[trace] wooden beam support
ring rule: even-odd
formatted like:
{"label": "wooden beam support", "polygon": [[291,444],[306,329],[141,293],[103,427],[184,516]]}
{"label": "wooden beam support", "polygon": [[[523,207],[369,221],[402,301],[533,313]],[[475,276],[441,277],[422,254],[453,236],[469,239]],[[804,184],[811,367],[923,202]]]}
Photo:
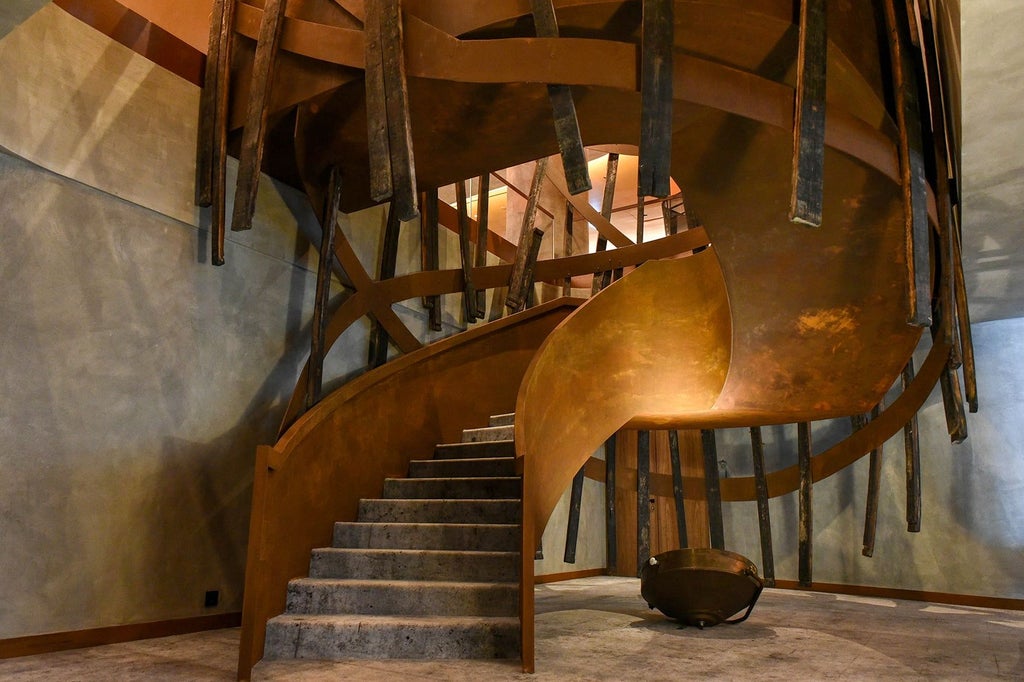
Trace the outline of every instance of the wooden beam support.
{"label": "wooden beam support", "polygon": [[520,246],[517,252],[517,258],[513,266],[510,276],[505,306],[513,312],[518,312],[528,307],[533,295],[534,281],[534,271],[545,232],[537,227],[528,233],[524,232],[520,240]]}
{"label": "wooden beam support", "polygon": [[[389,208],[383,238],[378,276],[378,282],[395,277],[401,222],[400,224],[393,203]],[[374,320],[371,329],[369,348],[369,367],[374,368],[381,366],[387,362],[389,339],[387,332],[378,320]]]}
{"label": "wooden beam support", "polygon": [[233,45],[236,0],[225,0],[221,25],[220,48],[217,58],[217,85],[214,111],[213,170],[213,182],[211,190],[212,213],[211,218],[211,263],[216,266],[223,265],[225,255],[226,211],[226,171],[230,83],[231,54]]}
{"label": "wooden beam support", "polygon": [[[549,160],[545,157],[537,160],[531,184],[531,188],[523,218],[520,238],[517,247],[516,256],[509,282],[509,289],[505,303],[506,307],[515,312],[523,309],[527,302],[527,287],[532,285],[532,281],[527,285],[524,278],[528,269],[532,272],[532,266],[528,267],[531,258],[529,253],[533,250],[536,216],[542,187]],[[531,260],[536,263],[536,255]],[[536,250],[539,254],[539,243]]]}
{"label": "wooden beam support", "polygon": [[637,433],[637,573],[638,577],[650,558],[651,554],[651,525],[650,480],[651,451],[650,446],[650,431],[642,430]]}
{"label": "wooden beam support", "polygon": [[952,443],[962,443],[967,437],[967,426],[963,403],[963,396],[958,375],[948,362],[940,376],[940,383],[943,399],[948,432]]}
{"label": "wooden beam support", "polygon": [[954,298],[958,327],[966,397],[970,413],[977,413],[979,404],[978,399],[974,347],[963,267],[961,244],[961,237],[957,226],[953,226],[951,230],[953,252],[952,257],[952,264],[955,287],[955,294]]}
{"label": "wooden beam support", "polygon": [[615,575],[617,567],[617,553],[618,549],[616,515],[616,458],[617,434],[612,434],[605,443],[604,447],[606,471],[605,475],[606,519],[606,555],[607,571],[609,575]]}
{"label": "wooden beam support", "polygon": [[476,294],[471,275],[472,267],[471,246],[472,240],[471,229],[469,221],[465,181],[460,180],[455,183],[456,190],[459,232],[460,253],[464,285],[463,292],[464,311],[467,324],[474,322],[477,316],[477,307]]}
{"label": "wooden beam support", "polygon": [[711,429],[706,429],[701,431],[706,496],[707,500],[711,548],[725,549],[723,517],[715,431]]}
{"label": "wooden beam support", "polygon": [[931,298],[929,236],[926,184],[918,84],[907,46],[906,14],[896,12],[893,0],[882,0],[888,36],[893,73],[897,125],[899,132],[899,155],[904,198],[906,245],[905,249],[908,269],[907,288],[910,306],[909,323],[916,326],[927,326],[931,324]]}
{"label": "wooden beam support", "polygon": [[636,244],[642,244],[644,240],[645,214],[644,196],[638,196],[637,212],[636,217]]}
{"label": "wooden beam support", "polygon": [[[478,183],[477,204],[477,234],[474,263],[475,267],[485,267],[487,263],[487,241],[489,229],[489,206],[490,174],[486,173],[480,176]],[[483,320],[486,316],[486,291],[482,288],[476,291],[476,318]]]}
{"label": "wooden beam support", "polygon": [[[563,226],[563,257],[568,257],[573,255],[573,232],[574,212],[571,203],[566,202],[565,207],[565,218]],[[567,275],[564,279],[562,289],[562,296],[571,296],[572,290],[572,279],[571,275]]]}
{"label": "wooden beam support", "polygon": [[384,201],[390,199],[393,193],[390,143],[388,133],[388,118],[385,92],[384,57],[381,20],[382,10],[382,2],[372,1],[366,4],[364,24],[365,52],[365,93],[368,133],[370,188],[370,196],[375,201]]}
{"label": "wooden beam support", "polygon": [[826,0],[800,0],[800,25],[794,129],[794,147],[792,177],[792,190],[789,216],[791,221],[820,228],[822,217],[825,140],[827,50],[827,31]]}
{"label": "wooden beam support", "polygon": [[[877,525],[879,497],[881,482],[882,455],[884,445],[871,450],[869,457],[869,470],[862,552],[863,556],[872,557],[874,550]],[[881,411],[880,406],[876,406],[871,412],[869,418],[859,415],[855,423],[855,430],[866,426],[869,421],[877,418]]]}
{"label": "wooden beam support", "polygon": [[642,0],[641,85],[641,120],[639,149],[638,194],[644,196],[667,197],[671,190],[670,168],[671,164],[673,103],[673,45],[675,31],[672,0]]}
{"label": "wooden beam support", "polygon": [[574,564],[576,560],[576,553],[580,521],[582,499],[585,474],[585,468],[581,468],[574,477],[571,488],[565,547],[563,559],[565,563]]}
{"label": "wooden beam support", "polygon": [[[615,188],[617,180],[617,176],[619,157],[618,153],[610,152],[608,156],[604,189],[601,208],[601,216],[610,222],[613,209]],[[591,295],[595,295],[601,290],[609,285],[611,281],[611,271],[595,273]],[[602,252],[607,250],[608,241],[606,237],[599,233],[596,245],[596,251]]]}
{"label": "wooden beam support", "polygon": [[775,587],[775,577],[770,515],[768,492],[762,432],[760,427],[750,427],[750,433],[757,505],[759,530],[762,560],[762,575],[766,587]]}
{"label": "wooden beam support", "polygon": [[330,282],[342,186],[340,169],[334,166],[331,170],[327,200],[323,213],[322,224],[323,234],[320,246],[311,335],[311,346],[305,398],[305,409],[309,411],[321,398],[326,329],[328,320],[326,312],[330,296]]}
{"label": "wooden beam support", "polygon": [[286,0],[266,0],[257,41],[242,139],[231,227],[234,232],[251,229],[258,190],[269,111],[268,110],[284,19]]}
{"label": "wooden beam support", "polygon": [[673,496],[679,547],[685,549],[688,545],[688,539],[685,508],[684,483],[678,430],[670,430],[668,434],[670,461],[673,485]]}
{"label": "wooden beam support", "polygon": [[[549,97],[552,107],[556,135],[561,154],[568,187],[571,194],[575,195],[589,190],[592,186],[575,108],[572,92],[569,85],[548,85]],[[557,21],[552,0],[530,0],[538,37],[555,38],[559,35]]]}
{"label": "wooden beam support", "polygon": [[212,202],[212,189],[214,178],[214,159],[216,104],[219,85],[219,57],[223,36],[222,28],[226,3],[233,0],[214,0],[211,12],[211,24],[205,66],[203,85],[200,97],[197,142],[195,190],[195,205],[208,208]]}
{"label": "wooden beam support", "polygon": [[[915,413],[904,427],[904,441],[906,476],[906,519],[908,532],[920,532],[922,517],[921,464],[917,414]],[[915,374],[914,361],[911,357],[901,374],[902,391],[906,391],[913,381]]]}
{"label": "wooden beam support", "polygon": [[810,424],[806,422],[798,423],[798,461],[799,477],[798,500],[799,510],[798,565],[798,581],[801,586],[808,587],[812,586],[812,555],[813,523],[811,453],[812,448]]}
{"label": "wooden beam support", "polygon": [[[432,272],[439,270],[439,227],[438,204],[439,200],[437,188],[424,192],[424,210],[421,219],[421,254],[423,270]],[[441,295],[431,295],[423,298],[423,305],[429,312],[429,326],[431,331],[441,331],[443,307]]]}

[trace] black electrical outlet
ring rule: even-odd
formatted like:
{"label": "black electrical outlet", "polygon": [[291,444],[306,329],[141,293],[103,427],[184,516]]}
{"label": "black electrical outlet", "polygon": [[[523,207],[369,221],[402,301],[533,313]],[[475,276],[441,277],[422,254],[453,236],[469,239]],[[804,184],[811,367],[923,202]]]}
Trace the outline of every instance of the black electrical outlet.
{"label": "black electrical outlet", "polygon": [[219,603],[219,590],[210,590],[205,592],[204,606],[208,608],[211,607],[216,607]]}

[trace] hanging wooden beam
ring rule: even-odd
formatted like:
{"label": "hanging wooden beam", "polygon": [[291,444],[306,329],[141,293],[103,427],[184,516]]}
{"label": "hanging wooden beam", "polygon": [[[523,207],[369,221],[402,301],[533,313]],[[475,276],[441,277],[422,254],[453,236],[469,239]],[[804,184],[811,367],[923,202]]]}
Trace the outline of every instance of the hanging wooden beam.
{"label": "hanging wooden beam", "polygon": [[671,164],[673,102],[673,44],[675,31],[672,0],[642,0],[641,86],[641,125],[640,130],[638,195],[645,196],[667,197],[671,190],[670,168]]}
{"label": "hanging wooden beam", "polygon": [[758,519],[762,561],[762,574],[766,587],[773,587],[775,583],[774,561],[767,480],[762,433],[760,427],[751,427],[750,432],[756,496],[757,500]]}
{"label": "hanging wooden beam", "polygon": [[679,548],[684,548],[688,547],[688,537],[686,519],[683,475],[679,441],[679,433],[675,430],[670,430],[668,435],[673,487],[673,495]]}
{"label": "hanging wooden beam", "polygon": [[800,28],[798,54],[791,200],[789,218],[794,222],[816,227],[821,225],[822,218],[825,139],[827,50],[827,31],[826,0],[800,0]]}
{"label": "hanging wooden beam", "polygon": [[798,581],[801,586],[810,587],[812,583],[812,550],[813,528],[811,453],[811,432],[809,423],[803,422],[798,424],[798,442],[799,496]]}
{"label": "hanging wooden beam", "polygon": [[712,548],[725,549],[723,517],[715,431],[711,429],[706,429],[701,431],[706,493],[707,501],[710,532],[710,539]]}
{"label": "hanging wooden beam", "polygon": [[645,216],[645,207],[644,203],[645,197],[641,196],[638,196],[636,223],[636,244],[642,244],[644,240]]}
{"label": "hanging wooden beam", "polygon": [[[400,231],[400,222],[392,204],[389,208],[383,238],[378,275],[379,282],[395,277]],[[371,327],[369,357],[369,367],[374,368],[379,367],[387,362],[388,348],[390,339],[388,334],[379,321],[374,320]]]}
{"label": "hanging wooden beam", "polygon": [[951,231],[953,251],[952,263],[955,288],[955,294],[954,299],[957,318],[966,397],[970,412],[975,414],[978,410],[978,398],[974,347],[963,267],[961,248],[961,237],[958,229],[955,225]]}
{"label": "hanging wooden beam", "polygon": [[637,576],[651,557],[650,466],[651,453],[650,448],[650,432],[646,430],[640,430],[637,437]]}
{"label": "hanging wooden beam", "polygon": [[[565,216],[563,234],[563,257],[568,257],[573,255],[573,232],[574,212],[571,203],[566,202],[565,207]],[[572,290],[572,276],[567,274],[563,281],[562,292],[563,296],[571,296]]]}
{"label": "hanging wooden beam", "polygon": [[[477,223],[478,227],[475,250],[475,259],[474,263],[476,267],[485,267],[487,263],[487,240],[489,228],[489,206],[490,174],[486,173],[481,175],[478,182],[477,205]],[[476,318],[483,320],[486,316],[486,290],[482,288],[476,291]]]}
{"label": "hanging wooden beam", "polygon": [[[528,233],[524,232],[521,238],[516,260],[511,270],[505,306],[513,312],[518,312],[529,306],[532,299],[534,287],[534,271],[545,232],[537,227]],[[523,249],[525,243],[529,247]]]}
{"label": "hanging wooden beam", "polygon": [[[439,269],[439,240],[438,189],[433,189],[424,193],[424,209],[421,221],[421,255],[423,270],[428,271],[435,271]],[[429,326],[432,331],[441,331],[443,307],[441,295],[424,296],[423,304],[429,313]]]}
{"label": "hanging wooden beam", "polygon": [[211,24],[209,36],[208,51],[206,56],[203,86],[200,97],[197,142],[195,191],[195,205],[208,208],[212,202],[212,189],[214,178],[214,155],[215,135],[214,130],[219,74],[218,64],[223,34],[222,28],[226,3],[234,0],[214,0],[211,12]]}
{"label": "hanging wooden beam", "polygon": [[576,552],[578,539],[585,472],[585,467],[580,469],[574,477],[571,488],[565,548],[563,559],[565,563],[575,564],[576,558]]}
{"label": "hanging wooden beam", "polygon": [[270,91],[272,87],[281,35],[283,29],[286,0],[266,0],[258,34],[240,153],[231,227],[234,232],[251,229],[258,190],[269,111]]}
{"label": "hanging wooden beam", "polygon": [[221,25],[220,48],[217,58],[217,87],[216,91],[213,151],[213,183],[211,191],[212,210],[211,219],[211,262],[216,266],[223,265],[225,252],[226,214],[226,174],[231,58],[233,43],[236,0],[225,0]]}
{"label": "hanging wooden beam", "polygon": [[473,285],[471,272],[472,268],[471,253],[471,227],[469,221],[465,181],[461,180],[455,183],[456,190],[459,232],[460,253],[464,284],[463,294],[464,311],[467,324],[474,322],[477,311],[476,292]]}
{"label": "hanging wooden beam", "polygon": [[931,296],[929,238],[925,168],[924,161],[918,84],[906,45],[905,14],[897,15],[893,0],[882,0],[892,63],[897,124],[899,132],[899,151],[905,215],[905,249],[908,269],[907,288],[910,305],[909,323],[916,326],[927,326],[931,324]]}
{"label": "hanging wooden beam", "polygon": [[401,0],[381,0],[366,3],[365,32],[365,65],[370,181],[371,196],[376,202],[393,198],[400,221],[414,220],[419,215],[405,61]]}
{"label": "hanging wooden beam", "polygon": [[327,200],[323,213],[322,224],[323,234],[320,246],[311,335],[311,346],[305,398],[305,409],[309,410],[321,399],[325,339],[327,324],[327,311],[330,295],[330,285],[335,238],[340,207],[342,183],[340,170],[335,167],[331,169]]}
{"label": "hanging wooden beam", "polygon": [[[604,189],[601,208],[601,216],[606,220],[610,221],[613,210],[615,189],[617,180],[617,174],[619,158],[619,154],[613,152],[608,154]],[[591,295],[595,295],[601,290],[609,285],[611,281],[611,271],[595,273]],[[599,232],[595,251],[602,252],[607,250],[608,241],[606,237]]]}
{"label": "hanging wooden beam", "polygon": [[[567,185],[572,195],[591,190],[591,182],[571,89],[568,85],[548,85],[548,91],[553,113],[556,136],[561,154]],[[552,0],[530,0],[538,37],[547,38],[557,38],[559,34],[557,21]]]}
{"label": "hanging wooden beam", "polygon": [[605,479],[606,543],[606,555],[607,571],[609,575],[615,575],[617,568],[617,546],[616,493],[616,456],[617,438],[616,434],[612,434],[606,441],[604,446],[606,470]]}
{"label": "hanging wooden beam", "polygon": [[[906,479],[906,516],[908,532],[920,532],[921,526],[922,512],[921,468],[917,413],[915,413],[904,427],[904,440]],[[914,359],[911,357],[901,374],[902,391],[906,391],[913,381],[915,374]]]}
{"label": "hanging wooden beam", "polygon": [[[525,278],[529,269],[532,277],[532,268],[529,264],[531,260],[530,254],[534,247],[535,237],[535,225],[541,190],[549,159],[545,156],[536,162],[529,195],[522,222],[522,227],[515,260],[509,282],[509,289],[505,303],[506,307],[515,312],[523,309],[527,302],[527,288],[532,286],[532,280],[527,284]],[[536,263],[536,255],[531,259]],[[537,244],[537,252],[539,255],[539,244]]]}
{"label": "hanging wooden beam", "polygon": [[963,399],[959,378],[955,370],[948,363],[940,375],[940,383],[943,399],[948,432],[952,443],[961,443],[968,437],[967,429],[966,416],[964,412]]}
{"label": "hanging wooden beam", "polygon": [[[869,470],[862,552],[863,556],[872,557],[874,550],[877,525],[879,497],[881,482],[882,455],[884,445],[871,450],[869,457]],[[881,414],[880,406],[876,406],[871,412],[869,419],[860,414],[858,419],[855,423],[855,430],[866,426],[868,422],[877,418]]]}

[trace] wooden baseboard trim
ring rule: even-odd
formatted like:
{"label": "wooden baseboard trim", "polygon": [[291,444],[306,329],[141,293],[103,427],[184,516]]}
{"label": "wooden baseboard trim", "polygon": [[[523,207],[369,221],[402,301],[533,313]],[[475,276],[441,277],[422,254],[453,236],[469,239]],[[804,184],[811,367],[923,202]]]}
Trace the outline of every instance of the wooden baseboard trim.
{"label": "wooden baseboard trim", "polygon": [[1024,611],[1024,599],[1009,598],[913,590],[894,588],[828,583],[812,583],[811,587],[801,587],[797,581],[785,580],[776,580],[775,588],[791,590],[819,592],[844,595],[917,601],[973,607]]}
{"label": "wooden baseboard trim", "polygon": [[201,631],[239,627],[241,623],[241,612],[235,612],[160,621],[25,636],[0,640],[0,659],[34,655],[46,653],[154,638],[192,633]]}
{"label": "wooden baseboard trim", "polygon": [[534,580],[535,584],[542,584],[558,582],[582,578],[606,575],[608,571],[604,568],[598,568],[594,569],[588,569],[577,571],[535,576]]}

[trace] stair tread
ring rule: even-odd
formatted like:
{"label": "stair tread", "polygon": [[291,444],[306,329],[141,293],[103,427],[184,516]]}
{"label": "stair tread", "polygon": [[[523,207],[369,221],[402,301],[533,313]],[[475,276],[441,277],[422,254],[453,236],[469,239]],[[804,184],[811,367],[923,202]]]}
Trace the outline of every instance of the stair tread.
{"label": "stair tread", "polygon": [[510,581],[506,582],[481,582],[459,581],[423,580],[407,580],[391,579],[379,580],[363,578],[320,578],[300,577],[290,580],[289,584],[297,586],[309,585],[316,586],[329,586],[333,585],[355,587],[378,588],[385,585],[394,587],[415,588],[435,588],[440,589],[463,588],[478,590],[485,588],[500,589],[514,588],[518,590],[519,583]]}
{"label": "stair tread", "polygon": [[401,553],[422,556],[434,556],[467,555],[472,558],[503,557],[519,554],[518,552],[510,551],[478,550],[436,550],[393,548],[356,548],[323,547],[312,550],[316,552],[347,553],[366,553],[383,555]]}
{"label": "stair tread", "polygon": [[475,504],[500,503],[506,503],[514,501],[519,501],[521,497],[510,497],[508,498],[363,498],[360,502],[377,502],[417,504],[428,503],[471,503]]}
{"label": "stair tread", "polygon": [[444,458],[416,459],[410,460],[410,463],[421,463],[425,462],[444,463],[461,463],[484,462],[492,462],[499,461],[504,462],[513,458],[509,457],[483,457],[481,458]]}
{"label": "stair tread", "polygon": [[514,625],[518,629],[519,621],[518,616],[484,616],[462,615],[449,616],[441,615],[421,615],[353,614],[347,613],[337,614],[286,613],[277,616],[270,620],[281,622],[289,621],[296,622],[318,622],[335,624],[356,623],[375,623],[385,625],[408,626],[443,624],[482,624],[489,623]]}
{"label": "stair tread", "polygon": [[427,522],[351,521],[339,521],[334,525],[367,526],[382,526],[408,528],[411,529],[418,526],[429,526],[432,528],[444,528],[449,527],[455,529],[468,528],[485,530],[490,529],[495,529],[506,530],[512,528],[518,528],[520,524],[516,523],[466,523],[444,522],[435,523]]}
{"label": "stair tread", "polygon": [[[521,477],[515,476],[491,476],[469,477],[464,476],[460,477],[396,477],[386,478],[385,481],[413,481],[420,482],[443,481],[466,482],[482,483],[489,482],[498,482],[519,481]],[[452,461],[450,460],[417,460],[420,461]],[[460,461],[468,461],[466,460],[457,460]]]}

